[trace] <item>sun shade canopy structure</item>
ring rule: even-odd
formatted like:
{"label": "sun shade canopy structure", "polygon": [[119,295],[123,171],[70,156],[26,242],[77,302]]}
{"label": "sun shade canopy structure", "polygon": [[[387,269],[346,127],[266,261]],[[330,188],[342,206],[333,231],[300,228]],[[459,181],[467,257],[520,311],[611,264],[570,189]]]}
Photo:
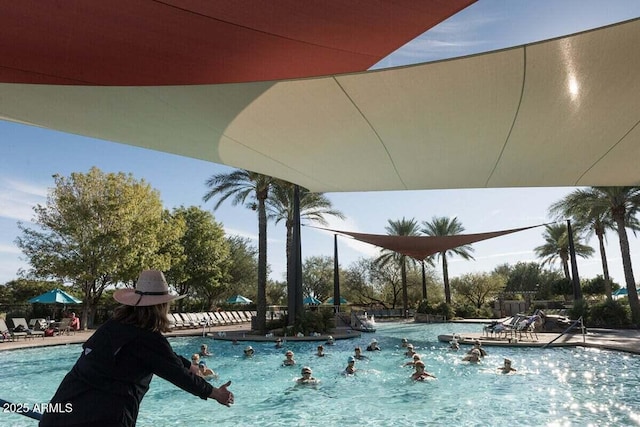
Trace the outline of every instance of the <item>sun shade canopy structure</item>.
{"label": "sun shade canopy structure", "polygon": [[545,223],[533,226],[483,233],[443,236],[402,236],[371,234],[360,233],[320,228],[321,229],[344,235],[349,236],[359,241],[365,242],[386,249],[391,250],[418,260],[423,260],[434,254],[458,247],[481,241],[546,225]]}
{"label": "sun shade canopy structure", "polygon": [[209,85],[122,87],[35,85],[15,83],[0,84],[0,118],[207,160],[278,177],[319,192],[349,191],[537,186],[639,185],[640,173],[636,160],[640,157],[640,72],[640,20],[634,20],[566,37],[485,54],[394,69],[304,79]]}
{"label": "sun shade canopy structure", "polygon": [[64,291],[56,288],[52,290],[38,296],[32,298],[27,301],[30,303],[55,304],[57,303],[62,304],[81,304],[82,301],[70,295]]}
{"label": "sun shade canopy structure", "polygon": [[274,80],[325,75],[365,70],[396,49],[477,0],[349,0],[281,0],[275,1],[253,0],[103,0],[96,2],[81,0],[50,1],[23,0],[3,3],[0,18],[0,81],[18,83],[131,86],[208,84]]}

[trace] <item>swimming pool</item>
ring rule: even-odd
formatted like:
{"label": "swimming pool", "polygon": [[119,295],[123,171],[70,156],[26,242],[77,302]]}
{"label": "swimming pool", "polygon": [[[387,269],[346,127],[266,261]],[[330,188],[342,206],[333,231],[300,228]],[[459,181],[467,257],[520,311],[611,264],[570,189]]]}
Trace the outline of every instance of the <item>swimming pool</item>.
{"label": "swimming pool", "polygon": [[[235,346],[231,342],[195,337],[171,339],[174,350],[186,357],[198,350],[201,343],[206,342],[214,355],[206,361],[221,377],[214,385],[230,379],[236,402],[231,408],[201,400],[156,377],[141,406],[138,425],[156,427],[186,425],[192,427],[218,425],[294,426],[303,425],[450,426],[602,426],[640,425],[640,356],[582,348],[556,348],[550,349],[485,347],[489,354],[480,365],[470,365],[460,361],[469,347],[463,346],[459,352],[450,352],[446,344],[437,341],[437,335],[480,331],[480,325],[441,324],[386,324],[382,323],[375,334],[363,334],[360,338],[337,341],[335,346],[326,346],[326,358],[315,357],[316,342],[286,343],[282,349],[275,349],[273,343],[241,343]],[[80,345],[0,352],[0,398],[16,402],[46,402],[53,394],[62,379],[78,357]],[[408,338],[422,355],[427,367],[439,379],[422,383],[409,381],[412,368],[400,366],[408,361],[399,345],[402,337]],[[340,375],[355,346],[365,347],[374,336],[382,348],[382,352],[364,352],[372,360],[356,362],[357,375],[348,377]],[[301,366],[311,366],[315,377],[322,381],[316,386],[296,386],[294,380],[299,377]],[[0,425],[33,426],[37,423],[23,416],[0,413]],[[510,358],[518,372],[510,375],[498,374],[496,369],[505,357]],[[286,349],[295,351],[296,367],[281,367]],[[252,345],[257,354],[251,359],[243,359],[242,352],[246,344]]]}

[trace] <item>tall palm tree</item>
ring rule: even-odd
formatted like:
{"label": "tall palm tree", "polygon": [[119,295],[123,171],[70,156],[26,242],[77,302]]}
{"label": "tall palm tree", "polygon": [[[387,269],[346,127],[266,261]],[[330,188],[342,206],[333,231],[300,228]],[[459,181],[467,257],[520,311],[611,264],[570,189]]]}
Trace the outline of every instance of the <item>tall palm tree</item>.
{"label": "tall palm tree", "polygon": [[[448,236],[461,234],[465,229],[455,216],[453,219],[446,217],[433,217],[431,221],[423,221],[422,233],[429,236]],[[471,253],[475,250],[468,244],[440,252],[437,256],[441,259],[442,263],[445,295],[445,300],[447,304],[451,304],[451,294],[448,273],[447,252],[453,254],[460,256],[466,260],[470,260],[474,259]]]}
{"label": "tall palm tree", "polygon": [[640,229],[636,216],[640,208],[640,187],[592,187],[584,193],[585,201],[596,209],[602,209],[607,211],[616,225],[615,229],[618,235],[629,302],[632,314],[633,323],[640,324],[640,300],[639,302],[631,261],[630,250],[626,228],[630,228],[634,233]]}
{"label": "tall palm tree", "polygon": [[[401,271],[401,277],[403,297],[403,310],[405,317],[408,316],[408,304],[407,281],[407,260],[414,265],[416,261],[412,258],[394,251],[383,249],[380,256],[374,261],[379,267],[384,267],[392,263],[400,267]],[[406,220],[404,217],[400,220],[388,220],[388,224],[385,228],[388,235],[403,236],[419,236],[419,225],[415,219]]]}
{"label": "tall palm tree", "polygon": [[589,239],[594,233],[598,240],[604,280],[605,282],[605,292],[608,300],[612,300],[612,291],[605,245],[606,231],[615,229],[615,223],[606,209],[599,206],[594,206],[589,201],[590,199],[589,194],[591,190],[578,189],[564,197],[563,199],[550,206],[549,210],[550,214],[560,220],[571,218],[573,227],[579,232],[586,232],[585,236],[585,240]]}
{"label": "tall palm tree", "polygon": [[268,176],[245,170],[236,170],[229,173],[217,174],[209,178],[205,183],[209,190],[204,197],[205,202],[217,196],[218,200],[213,209],[218,209],[223,202],[230,198],[233,205],[243,204],[258,213],[258,270],[257,311],[256,328],[263,334],[266,329],[266,313],[267,259],[267,224],[266,201],[269,195],[269,191],[274,179]]}
{"label": "tall palm tree", "polygon": [[[292,260],[294,216],[294,184],[280,180],[275,180],[269,197],[267,201],[267,210],[268,218],[274,220],[276,224],[283,221],[286,229],[286,243],[287,279]],[[313,193],[304,188],[300,188],[300,219],[308,220],[323,225],[327,226],[326,216],[334,216],[341,219],[346,218],[341,212],[333,208],[330,200],[322,193]]]}
{"label": "tall palm tree", "polygon": [[[542,259],[542,265],[555,263],[559,259],[563,268],[565,278],[571,280],[569,265],[569,242],[567,225],[563,223],[550,224],[545,226],[545,230],[543,236],[546,244],[533,248],[537,256]],[[574,234],[574,248],[577,256],[586,258],[592,255],[594,251],[590,246],[579,243],[580,237],[577,231]]]}

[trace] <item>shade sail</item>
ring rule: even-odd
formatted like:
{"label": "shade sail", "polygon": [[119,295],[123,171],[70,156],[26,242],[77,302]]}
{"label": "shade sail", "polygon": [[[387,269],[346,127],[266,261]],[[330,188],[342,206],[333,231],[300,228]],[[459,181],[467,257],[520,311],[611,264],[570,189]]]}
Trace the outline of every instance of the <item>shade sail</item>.
{"label": "shade sail", "polygon": [[82,301],[70,295],[64,291],[59,289],[54,289],[38,296],[32,298],[27,301],[30,303],[55,304],[57,303],[62,304],[81,304]]}
{"label": "shade sail", "polygon": [[471,234],[444,236],[400,236],[358,233],[354,232],[326,229],[318,227],[313,227],[349,236],[357,240],[397,252],[404,255],[409,256],[417,260],[423,260],[431,255],[461,246],[509,234],[542,226],[547,224],[541,224],[533,226],[491,232]]}
{"label": "shade sail", "polygon": [[634,20],[566,37],[485,54],[394,69],[304,79],[211,85],[120,87],[0,84],[0,117],[11,120],[182,155],[251,170],[297,183],[315,192],[538,186],[640,185],[640,170],[636,164],[640,154],[640,72],[640,20]]}
{"label": "shade sail", "polygon": [[102,85],[118,85],[123,86],[204,84],[272,80],[333,74],[365,70],[402,45],[476,0],[396,0],[392,1],[350,0],[281,0],[275,1],[253,0],[103,0],[96,2],[81,0],[50,1],[22,0],[3,3],[0,18],[0,81],[20,83]]}

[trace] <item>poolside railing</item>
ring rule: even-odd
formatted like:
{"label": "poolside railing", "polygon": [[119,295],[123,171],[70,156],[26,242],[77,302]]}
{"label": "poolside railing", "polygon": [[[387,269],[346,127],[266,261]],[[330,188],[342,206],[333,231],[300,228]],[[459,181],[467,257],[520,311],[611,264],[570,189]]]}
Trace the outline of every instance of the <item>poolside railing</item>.
{"label": "poolside railing", "polygon": [[542,346],[542,348],[546,348],[563,336],[569,331],[573,328],[579,323],[580,323],[581,332],[583,339],[583,343],[587,342],[586,341],[585,333],[585,329],[582,316],[580,316],[577,320],[572,323],[571,325],[555,338],[551,341]]}

